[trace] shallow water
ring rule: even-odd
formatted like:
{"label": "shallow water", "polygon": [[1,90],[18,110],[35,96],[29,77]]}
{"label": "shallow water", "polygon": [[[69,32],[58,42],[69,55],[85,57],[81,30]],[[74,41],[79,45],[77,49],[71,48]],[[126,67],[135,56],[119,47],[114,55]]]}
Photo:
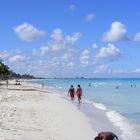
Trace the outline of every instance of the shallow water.
{"label": "shallow water", "polygon": [[[116,134],[120,135],[120,139],[130,139],[132,140],[135,136],[135,139],[139,140],[140,139],[139,135],[140,125],[140,79],[46,79],[48,80],[43,80],[31,81],[34,83],[39,83],[41,84],[43,82],[53,90],[60,93],[65,96],[71,84],[76,88],[77,84],[81,84],[83,91],[83,97],[84,99],[79,109],[85,113],[88,117],[90,120],[92,124],[97,124],[96,127],[97,131],[102,131],[106,130],[115,132]],[[100,122],[102,119],[102,123]],[[103,116],[105,117],[100,117]]]}

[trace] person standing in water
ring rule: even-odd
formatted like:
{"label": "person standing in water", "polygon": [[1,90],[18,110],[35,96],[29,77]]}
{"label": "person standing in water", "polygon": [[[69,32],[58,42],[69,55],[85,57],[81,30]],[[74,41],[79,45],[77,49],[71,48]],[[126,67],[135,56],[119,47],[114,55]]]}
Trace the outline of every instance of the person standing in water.
{"label": "person standing in water", "polygon": [[42,90],[44,87],[44,82],[42,82]]}
{"label": "person standing in water", "polygon": [[72,84],[68,92],[68,95],[70,95],[72,102],[74,99],[74,97],[75,91],[73,87],[73,86]]}
{"label": "person standing in water", "polygon": [[77,87],[76,95],[77,94],[79,104],[81,102],[82,90],[81,86],[79,84]]}

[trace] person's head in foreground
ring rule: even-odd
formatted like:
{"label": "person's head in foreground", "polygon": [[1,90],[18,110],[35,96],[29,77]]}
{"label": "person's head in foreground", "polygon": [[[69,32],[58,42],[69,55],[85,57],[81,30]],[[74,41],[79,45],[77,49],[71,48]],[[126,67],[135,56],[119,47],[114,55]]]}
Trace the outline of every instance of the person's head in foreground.
{"label": "person's head in foreground", "polygon": [[110,132],[101,132],[98,134],[99,135],[95,137],[94,140],[118,140],[118,138],[114,133]]}
{"label": "person's head in foreground", "polygon": [[80,85],[77,86],[80,87]]}
{"label": "person's head in foreground", "polygon": [[73,88],[73,85],[71,85],[71,88]]}

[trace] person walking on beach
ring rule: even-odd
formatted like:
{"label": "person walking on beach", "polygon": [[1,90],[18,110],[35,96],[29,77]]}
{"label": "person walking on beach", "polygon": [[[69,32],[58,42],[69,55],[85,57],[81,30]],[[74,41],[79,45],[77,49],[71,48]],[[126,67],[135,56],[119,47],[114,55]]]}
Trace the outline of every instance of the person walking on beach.
{"label": "person walking on beach", "polygon": [[79,104],[81,102],[82,90],[81,86],[79,84],[77,87],[76,95],[77,94]]}
{"label": "person walking on beach", "polygon": [[6,86],[8,89],[9,82],[10,81],[6,80]]}
{"label": "person walking on beach", "polygon": [[72,102],[74,99],[74,97],[75,91],[73,87],[73,86],[72,84],[68,92],[68,95],[70,95]]}

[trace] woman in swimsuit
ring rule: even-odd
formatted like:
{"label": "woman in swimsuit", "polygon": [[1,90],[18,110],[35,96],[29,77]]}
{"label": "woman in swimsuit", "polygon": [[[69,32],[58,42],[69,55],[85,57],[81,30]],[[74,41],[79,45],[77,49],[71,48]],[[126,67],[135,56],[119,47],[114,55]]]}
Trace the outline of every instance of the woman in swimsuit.
{"label": "woman in swimsuit", "polygon": [[82,94],[82,89],[79,84],[77,87],[77,89],[76,93],[78,98],[78,102],[80,103]]}

